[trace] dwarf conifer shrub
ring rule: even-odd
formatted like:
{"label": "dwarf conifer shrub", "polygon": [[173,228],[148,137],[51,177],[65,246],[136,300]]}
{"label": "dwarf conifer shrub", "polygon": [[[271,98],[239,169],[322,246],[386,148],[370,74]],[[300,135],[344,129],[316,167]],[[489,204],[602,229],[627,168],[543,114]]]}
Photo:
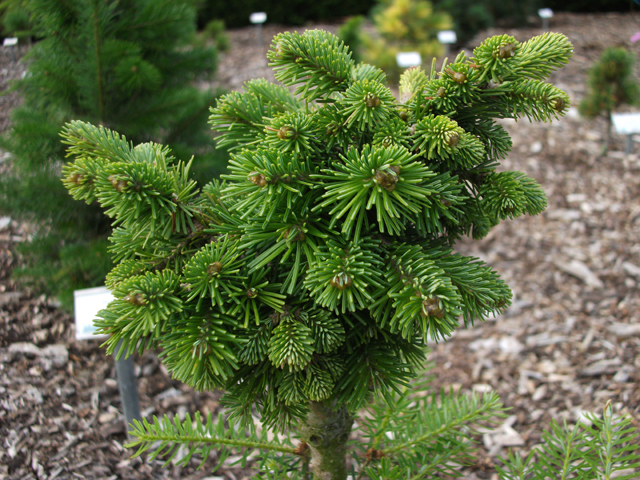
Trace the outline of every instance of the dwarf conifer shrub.
{"label": "dwarf conifer shrub", "polygon": [[[158,419],[135,424],[133,434],[140,451],[188,462],[195,453],[206,457],[216,448],[219,465],[237,448],[244,463],[258,449],[259,478],[344,480],[351,471],[356,479],[436,478],[454,474],[469,460],[475,425],[502,413],[496,394],[464,396],[452,393],[411,398],[409,384],[425,387],[418,375],[424,365],[427,339],[444,340],[456,329],[505,310],[512,294],[496,272],[483,262],[454,252],[455,243],[463,234],[481,238],[501,220],[540,213],[547,203],[541,187],[525,173],[495,170],[512,146],[509,136],[496,119],[526,117],[544,122],[567,112],[568,95],[543,80],[568,61],[573,47],[563,35],[549,33],[522,43],[505,35],[486,40],[469,58],[462,53],[440,71],[409,70],[402,78],[402,103],[386,88],[384,72],[372,66],[354,63],[346,46],[332,35],[318,30],[276,35],[268,56],[283,87],[257,79],[220,99],[210,118],[221,146],[233,149],[228,174],[199,190],[189,176],[190,164],[174,161],[168,148],[149,142],[135,146],[115,131],[77,121],[67,124],[62,135],[75,161],[64,167],[64,182],[75,199],[100,203],[115,223],[110,249],[118,263],[106,280],[116,298],[95,320],[101,332],[108,334],[107,352],[125,355],[160,347],[164,363],[175,378],[203,391],[223,387],[228,418]],[[367,406],[371,414],[359,420],[360,442],[349,441],[357,412]],[[282,442],[268,441],[267,429],[290,433]],[[514,460],[514,475],[530,467],[531,459]]]}

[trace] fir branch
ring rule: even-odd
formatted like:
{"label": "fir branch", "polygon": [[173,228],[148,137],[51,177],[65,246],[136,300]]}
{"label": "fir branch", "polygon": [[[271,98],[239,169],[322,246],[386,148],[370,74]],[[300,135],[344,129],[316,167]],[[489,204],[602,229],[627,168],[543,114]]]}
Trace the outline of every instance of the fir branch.
{"label": "fir branch", "polygon": [[[502,410],[502,405],[496,393],[492,393],[481,396],[473,394],[467,397],[457,397],[452,393],[447,395],[443,393],[440,400],[440,405],[435,399],[428,405],[424,404],[419,419],[415,425],[410,425],[416,432],[409,432],[398,436],[407,440],[392,444],[389,448],[382,449],[385,455],[391,455],[406,451],[421,444],[429,442],[446,433],[458,429],[464,425],[469,426],[476,422],[490,420]],[[421,430],[427,430],[424,434],[414,435]]]}
{"label": "fir branch", "polygon": [[167,415],[161,420],[154,416],[152,424],[145,419],[141,422],[137,420],[133,421],[133,430],[129,433],[137,439],[125,446],[129,448],[138,447],[134,457],[146,452],[150,452],[149,458],[152,460],[164,456],[168,456],[165,466],[175,458],[179,451],[179,447],[184,445],[187,449],[186,455],[178,463],[186,466],[194,454],[202,455],[204,462],[214,447],[219,446],[218,464],[220,465],[229,454],[229,448],[234,447],[246,449],[243,455],[246,459],[249,450],[264,450],[291,454],[295,454],[295,448],[265,441],[253,431],[246,432],[242,429],[234,430],[234,422],[228,418],[229,427],[225,428],[225,421],[220,414],[218,421],[214,424],[212,413],[208,414],[205,423],[201,418],[200,413],[196,412],[192,422],[191,416],[187,413],[183,422],[176,416],[172,421]]}
{"label": "fir branch", "polygon": [[343,89],[347,86],[350,74],[354,65],[347,47],[336,37],[322,30],[307,30],[301,36],[296,32],[287,32],[276,35],[273,40],[271,49],[268,53],[268,57],[274,69],[276,78],[287,86],[292,86],[302,83],[296,90],[295,94],[300,94],[310,101],[326,96],[333,91]]}

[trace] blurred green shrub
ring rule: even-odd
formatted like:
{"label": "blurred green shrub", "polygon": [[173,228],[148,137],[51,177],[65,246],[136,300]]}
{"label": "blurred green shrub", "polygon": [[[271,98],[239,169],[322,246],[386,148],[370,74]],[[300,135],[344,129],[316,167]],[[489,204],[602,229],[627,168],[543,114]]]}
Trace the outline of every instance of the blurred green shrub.
{"label": "blurred green shrub", "polygon": [[503,27],[512,27],[525,25],[532,19],[537,19],[537,9],[543,6],[541,0],[524,0],[516,2],[506,2],[502,0],[433,0],[434,6],[450,14],[453,19],[459,45],[464,45],[470,42],[480,31],[496,25]]}
{"label": "blurred green shrub", "polygon": [[344,23],[340,27],[337,32],[337,37],[341,39],[344,43],[350,47],[352,54],[352,59],[358,64],[361,60],[361,54],[360,54],[362,47],[361,43],[362,27],[365,21],[365,17],[361,15],[357,15],[350,18]]}
{"label": "blurred green shrub", "polygon": [[33,23],[34,34],[38,41],[24,59],[28,66],[26,76],[11,87],[20,93],[24,103],[12,111],[12,127],[0,140],[0,147],[12,154],[12,171],[0,181],[0,210],[14,218],[33,221],[39,229],[33,244],[24,247],[25,268],[15,273],[70,305],[73,289],[101,284],[112,265],[105,249],[111,223],[88,198],[88,204],[79,204],[69,197],[60,180],[60,171],[66,160],[59,133],[64,123],[74,119],[81,119],[122,131],[133,142],[155,141],[170,144],[176,157],[187,159],[195,153],[192,175],[208,180],[221,172],[227,155],[215,150],[212,135],[207,125],[208,110],[216,98],[215,92],[198,90],[193,81],[213,75],[216,64],[216,49],[194,46],[196,35],[196,12],[190,0],[26,0],[23,4]]}
{"label": "blurred green shrub", "polygon": [[451,29],[453,25],[451,17],[446,13],[434,10],[432,3],[425,0],[381,0],[373,13],[372,19],[375,30],[375,34],[361,33],[362,50],[361,55],[364,62],[374,65],[385,71],[392,81],[397,81],[402,71],[396,64],[396,53],[414,51],[419,52],[422,57],[423,61],[430,61],[432,57],[442,55],[444,49],[437,39],[438,31]]}
{"label": "blurred green shrub", "polygon": [[633,75],[633,68],[635,61],[635,55],[623,48],[616,47],[607,49],[603,52],[599,59],[589,70],[587,82],[588,91],[586,96],[579,105],[579,113],[588,118],[594,118],[598,116],[603,116],[607,123],[607,131],[604,146],[605,152],[610,142],[612,121],[611,116],[612,112],[624,105],[638,105],[640,101],[640,89],[636,80]]}
{"label": "blurred green shrub", "polygon": [[218,51],[227,51],[229,48],[229,38],[225,31],[226,26],[224,20],[214,19],[209,22],[205,27],[202,32],[202,34],[204,37],[213,41],[215,46]]}
{"label": "blurred green shrub", "polygon": [[27,0],[5,0],[0,3],[0,25],[2,34],[6,36],[17,37],[21,40],[26,40],[30,42],[33,27],[29,11],[26,7]]}

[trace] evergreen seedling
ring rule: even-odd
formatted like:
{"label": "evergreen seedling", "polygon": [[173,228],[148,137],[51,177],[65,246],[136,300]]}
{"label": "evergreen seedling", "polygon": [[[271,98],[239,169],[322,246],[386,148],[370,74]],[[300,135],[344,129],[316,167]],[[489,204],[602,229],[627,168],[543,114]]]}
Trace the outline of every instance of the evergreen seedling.
{"label": "evergreen seedling", "polygon": [[635,60],[634,54],[622,48],[609,48],[603,52],[600,58],[591,68],[588,75],[588,93],[579,106],[580,113],[587,118],[593,118],[600,116],[605,118],[607,127],[604,149],[606,153],[611,140],[612,112],[624,105],[637,105],[640,100],[640,89],[637,82],[633,77],[633,67]]}
{"label": "evergreen seedling", "polygon": [[[229,418],[156,419],[135,424],[133,434],[140,451],[188,462],[195,453],[206,458],[216,447],[219,466],[235,450],[243,463],[258,449],[259,478],[344,480],[348,476],[373,479],[428,478],[455,474],[469,459],[474,426],[502,412],[496,394],[466,396],[448,393],[413,399],[408,388],[424,365],[427,339],[444,340],[462,323],[468,327],[508,307],[512,293],[496,273],[482,261],[453,252],[454,242],[464,235],[482,238],[501,220],[541,212],[547,203],[541,187],[524,173],[495,170],[512,146],[508,135],[496,119],[524,117],[547,121],[567,112],[568,95],[542,80],[569,60],[573,47],[562,34],[546,34],[521,43],[506,35],[487,39],[468,59],[462,52],[439,72],[411,69],[400,80],[404,101],[399,103],[384,84],[385,74],[375,67],[352,62],[347,46],[323,30],[276,35],[268,56],[283,87],[258,79],[246,83],[243,91],[222,96],[210,117],[220,145],[234,149],[227,176],[200,189],[189,178],[189,164],[174,161],[168,149],[152,142],[135,146],[114,131],[77,121],[67,124],[62,135],[75,161],[64,167],[64,182],[75,199],[101,203],[115,224],[110,248],[118,263],[106,280],[116,298],[95,321],[101,333],[108,333],[107,352],[125,356],[160,346],[162,359],[174,377],[200,390],[226,389],[224,401]],[[368,405],[371,414],[359,421],[360,439],[350,463],[346,459],[355,414]],[[267,440],[267,429],[290,432],[281,443]]]}

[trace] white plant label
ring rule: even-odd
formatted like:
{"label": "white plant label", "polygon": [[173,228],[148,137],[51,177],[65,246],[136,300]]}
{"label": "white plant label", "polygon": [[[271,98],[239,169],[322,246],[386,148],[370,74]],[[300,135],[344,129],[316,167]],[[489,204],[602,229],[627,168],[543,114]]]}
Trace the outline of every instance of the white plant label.
{"label": "white plant label", "polygon": [[76,330],[75,336],[77,340],[98,339],[102,339],[107,338],[107,335],[95,335],[96,328],[93,322],[96,317],[98,312],[106,307],[114,298],[111,292],[105,287],[98,287],[94,288],[84,289],[74,291],[75,326]]}

